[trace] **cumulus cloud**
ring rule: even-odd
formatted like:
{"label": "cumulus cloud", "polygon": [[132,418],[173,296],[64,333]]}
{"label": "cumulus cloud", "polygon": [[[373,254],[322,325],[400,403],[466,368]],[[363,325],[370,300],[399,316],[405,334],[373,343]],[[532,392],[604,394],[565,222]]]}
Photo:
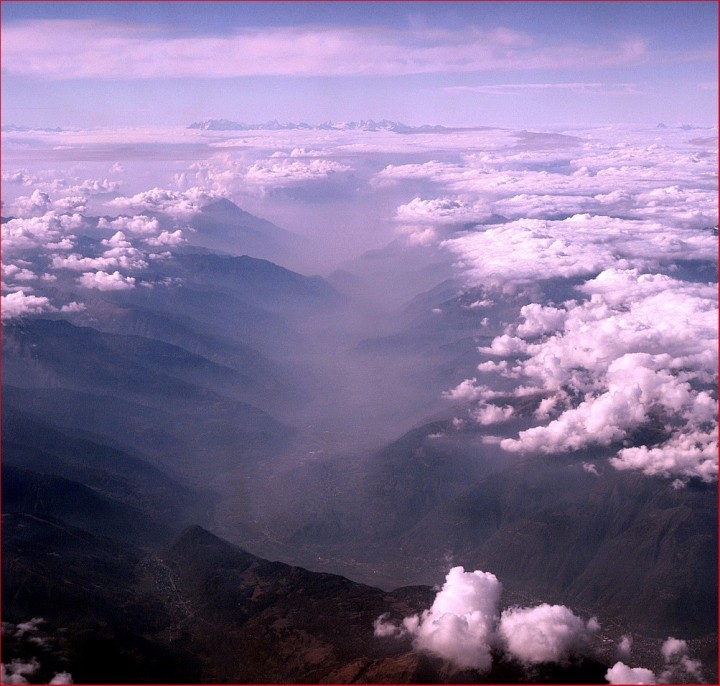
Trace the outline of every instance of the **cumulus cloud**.
{"label": "cumulus cloud", "polygon": [[495,575],[481,571],[465,572],[464,567],[455,567],[449,572],[430,609],[421,614],[407,617],[399,624],[388,621],[384,614],[374,622],[375,636],[382,637],[408,635],[412,637],[414,648],[432,653],[452,662],[460,667],[486,671],[492,666],[492,648],[501,648],[511,657],[527,665],[549,662],[562,662],[572,655],[583,654],[588,650],[590,640],[599,627],[595,619],[585,622],[563,606],[552,606],[545,604],[532,608],[511,608],[499,614],[502,585]]}
{"label": "cumulus cloud", "polygon": [[127,290],[131,289],[135,287],[135,278],[121,275],[117,270],[111,274],[103,271],[87,272],[77,279],[78,284],[89,289],[96,289],[102,291]]}
{"label": "cumulus cloud", "polygon": [[161,231],[159,235],[144,239],[144,243],[151,247],[174,246],[182,244],[187,241],[184,236],[182,230],[179,229],[173,232],[170,232],[166,230]]}
{"label": "cumulus cloud", "polygon": [[557,221],[523,219],[448,239],[441,244],[457,255],[470,285],[501,285],[508,282],[525,283],[557,277],[593,276],[610,268],[646,268],[659,262],[681,259],[716,259],[717,239],[707,232],[675,229],[650,220],[632,220],[592,215],[585,213]]}
{"label": "cumulus cloud", "polygon": [[1,297],[1,315],[3,320],[16,318],[28,315],[40,314],[44,312],[52,311],[55,309],[50,303],[49,298],[42,296],[26,295],[23,290],[19,290],[13,293]]}
{"label": "cumulus cloud", "polygon": [[50,681],[49,684],[73,684],[72,675],[68,672],[59,672],[61,673],[56,673]]}
{"label": "cumulus cloud", "polygon": [[466,202],[460,199],[448,198],[439,198],[426,200],[416,197],[408,203],[397,208],[396,221],[408,223],[454,224],[477,223],[488,218],[490,213],[485,205],[479,201],[473,202]]}
{"label": "cumulus cloud", "polygon": [[108,202],[108,206],[122,210],[128,210],[136,212],[145,212],[162,213],[175,218],[186,218],[196,213],[205,205],[219,198],[214,192],[198,187],[193,187],[183,191],[175,191],[156,188],[139,193],[131,197],[118,197]]}
{"label": "cumulus cloud", "polygon": [[642,40],[633,37],[613,45],[584,45],[577,42],[555,45],[542,45],[528,34],[501,27],[489,30],[473,26],[458,30],[413,28],[407,29],[377,26],[311,26],[247,28],[223,35],[167,36],[161,28],[95,20],[36,20],[22,23],[4,24],[2,31],[4,66],[8,73],[55,78],[227,78],[255,75],[336,76],[365,75],[393,75],[441,72],[468,72],[492,69],[542,69],[614,66],[633,63],[645,55],[646,47]]}
{"label": "cumulus cloud", "polygon": [[[609,270],[577,287],[589,300],[564,302],[561,307],[532,304],[521,307],[521,320],[479,352],[516,361],[505,365],[481,363],[480,371],[494,371],[509,378],[527,378],[532,386],[547,394],[535,416],[542,419],[557,415],[551,422],[522,431],[516,439],[506,438],[501,445],[508,451],[552,453],[578,449],[592,444],[609,445],[625,440],[630,431],[660,418],[666,427],[667,437],[656,445],[624,446],[610,462],[618,469],[633,469],[669,477],[698,477],[708,482],[717,479],[717,402],[711,393],[717,370],[717,290],[713,285],[684,282],[666,275],[641,274],[636,270]],[[451,399],[475,400],[485,391],[470,378],[445,395]],[[517,388],[514,395],[526,394],[525,387]]]}
{"label": "cumulus cloud", "polygon": [[504,422],[510,419],[514,414],[514,408],[510,406],[500,407],[493,404],[483,404],[471,412],[471,415],[475,421],[482,425],[487,425]]}
{"label": "cumulus cloud", "polygon": [[[700,661],[690,658],[686,641],[669,637],[662,645],[660,651],[663,657],[664,665],[662,672],[658,675],[647,669],[638,667],[633,669],[622,662],[617,662],[606,674],[606,680],[612,684],[647,684],[664,683],[668,684],[691,683],[703,683],[702,665]],[[627,651],[629,658],[629,645]],[[624,641],[629,637],[623,637]]]}
{"label": "cumulus cloud", "polygon": [[611,668],[606,673],[606,679],[609,684],[653,684],[657,683],[654,673],[651,670],[643,668],[632,668],[619,661]]}
{"label": "cumulus cloud", "polygon": [[479,571],[465,572],[463,567],[454,567],[448,574],[444,585],[437,595],[431,608],[420,615],[414,615],[403,620],[403,626],[414,638],[415,647],[441,656],[464,668],[472,668],[484,671],[490,668],[492,661],[490,646],[497,617],[497,610],[503,586],[493,574]]}
{"label": "cumulus cloud", "polygon": [[595,618],[585,623],[565,606],[543,604],[533,608],[510,608],[502,613],[499,626],[499,634],[505,642],[507,652],[522,662],[528,664],[537,664],[545,662],[562,662],[572,655],[586,652],[594,633],[600,628]]}
{"label": "cumulus cloud", "polygon": [[24,661],[16,659],[7,664],[3,662],[1,667],[2,671],[0,682],[6,684],[25,684],[29,683],[26,676],[30,676],[36,672],[40,666],[39,662],[34,658],[30,661]]}
{"label": "cumulus cloud", "polygon": [[119,216],[115,220],[109,221],[105,218],[101,217],[98,222],[98,228],[105,228],[137,235],[146,236],[151,236],[155,235],[159,232],[160,228],[157,218],[148,217],[143,215],[138,215],[133,217],[123,216]]}
{"label": "cumulus cloud", "polygon": [[2,224],[2,244],[4,256],[14,255],[27,251],[36,251],[40,249],[66,250],[72,247],[72,241],[75,237],[71,232],[80,228],[84,222],[80,214],[59,214],[52,210],[38,217],[12,219]]}
{"label": "cumulus cloud", "polygon": [[702,681],[702,666],[701,662],[690,658],[686,641],[670,637],[662,644],[661,651],[665,662],[665,666],[658,680],[663,683],[696,683]]}
{"label": "cumulus cloud", "polygon": [[276,162],[271,160],[255,163],[245,172],[243,177],[245,182],[251,184],[276,187],[299,183],[326,179],[333,174],[353,170],[350,166],[326,159],[313,159],[308,161],[293,159],[283,159]]}

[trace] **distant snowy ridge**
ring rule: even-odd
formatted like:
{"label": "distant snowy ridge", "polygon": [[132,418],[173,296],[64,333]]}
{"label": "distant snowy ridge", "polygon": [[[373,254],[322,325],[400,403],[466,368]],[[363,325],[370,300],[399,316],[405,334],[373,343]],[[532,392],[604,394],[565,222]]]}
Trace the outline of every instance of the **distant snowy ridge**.
{"label": "distant snowy ridge", "polygon": [[222,131],[237,130],[241,131],[262,130],[348,130],[404,132],[413,131],[434,131],[447,129],[440,125],[424,125],[417,127],[409,126],[402,123],[385,120],[378,122],[371,120],[360,120],[360,122],[338,123],[327,122],[317,125],[310,125],[306,123],[293,124],[295,123],[280,124],[276,119],[263,124],[251,124],[239,123],[224,119],[209,119],[191,124],[188,128],[193,129]]}

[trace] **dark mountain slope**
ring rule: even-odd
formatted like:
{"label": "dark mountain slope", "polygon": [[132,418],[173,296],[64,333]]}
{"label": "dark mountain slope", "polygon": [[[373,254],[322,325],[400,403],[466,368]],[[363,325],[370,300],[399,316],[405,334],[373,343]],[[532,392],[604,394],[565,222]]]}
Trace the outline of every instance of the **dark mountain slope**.
{"label": "dark mountain slope", "polygon": [[190,225],[195,231],[186,233],[191,244],[234,254],[248,254],[256,257],[283,262],[293,255],[293,253],[306,248],[306,241],[300,236],[278,227],[269,221],[257,217],[243,210],[227,199],[221,199],[204,206],[191,218]]}

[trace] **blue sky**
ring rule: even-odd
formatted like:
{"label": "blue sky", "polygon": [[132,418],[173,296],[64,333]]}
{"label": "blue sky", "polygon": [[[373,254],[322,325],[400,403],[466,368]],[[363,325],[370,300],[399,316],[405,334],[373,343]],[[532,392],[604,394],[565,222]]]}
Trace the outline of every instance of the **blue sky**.
{"label": "blue sky", "polygon": [[181,126],[211,116],[256,123],[268,120],[318,122],[387,118],[412,124],[437,123],[453,126],[493,125],[549,127],[571,124],[691,124],[711,126],[717,123],[717,4],[713,2],[406,2],[232,2],[36,2],[2,2],[2,122],[36,126]]}

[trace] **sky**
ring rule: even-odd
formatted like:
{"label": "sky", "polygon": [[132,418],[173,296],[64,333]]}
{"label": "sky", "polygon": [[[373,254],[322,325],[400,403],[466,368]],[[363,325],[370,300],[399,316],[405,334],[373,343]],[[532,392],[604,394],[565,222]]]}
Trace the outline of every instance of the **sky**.
{"label": "sky", "polygon": [[273,120],[311,123],[390,119],[412,125],[549,127],[576,124],[691,124],[710,127],[717,123],[717,3],[710,2],[22,2],[2,2],[2,123],[33,127],[182,126],[210,117],[255,123]]}

